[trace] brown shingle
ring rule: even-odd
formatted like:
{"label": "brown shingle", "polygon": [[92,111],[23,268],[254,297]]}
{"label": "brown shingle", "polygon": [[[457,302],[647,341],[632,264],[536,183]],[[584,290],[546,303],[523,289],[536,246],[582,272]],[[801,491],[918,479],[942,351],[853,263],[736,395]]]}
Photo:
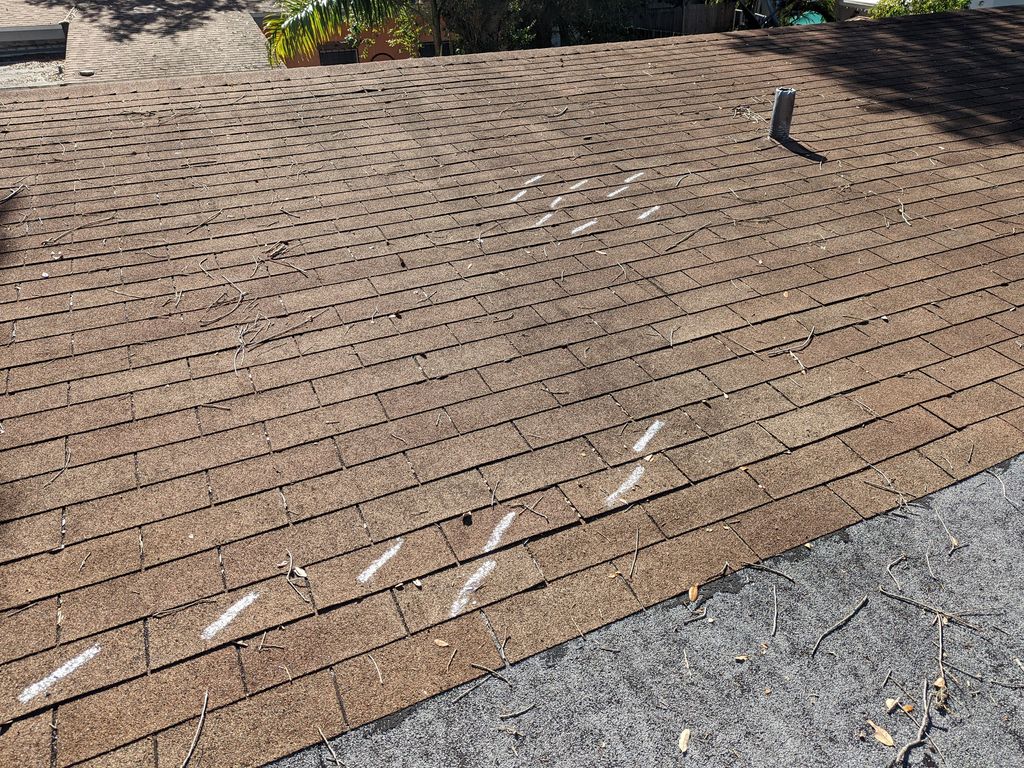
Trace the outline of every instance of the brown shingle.
{"label": "brown shingle", "polygon": [[[0,602],[10,606],[0,680],[73,647],[149,625],[149,669],[134,656],[122,665],[131,682],[80,669],[81,698],[58,704],[57,765],[103,756],[104,762],[181,761],[195,731],[199,689],[217,688],[203,736],[210,764],[261,764],[345,727],[328,668],[333,666],[351,723],[360,724],[482,673],[465,663],[500,664],[491,631],[512,635],[505,649],[517,659],[707,580],[731,567],[884,510],[911,498],[1024,451],[1020,292],[1019,147],[979,110],[951,123],[943,102],[882,98],[885,110],[834,109],[858,95],[847,81],[808,63],[824,48],[857,58],[900,38],[928,42],[891,51],[889,66],[955,59],[962,89],[1021,66],[1014,57],[966,57],[980,35],[1003,51],[1016,37],[1020,11],[963,13],[954,30],[937,17],[787,31],[783,52],[762,31],[439,60],[347,67],[345,77],[315,68],[191,78],[160,78],[5,92],[4,163],[30,186],[4,204],[6,261],[0,266],[4,479],[0,492]],[[801,108],[820,152],[834,158],[860,135],[856,168],[815,167],[758,140],[766,129],[715,107],[738,98],[732,70],[754,60],[760,71],[816,95]],[[579,153],[580,135],[495,129],[509,104],[550,114],[549,95],[596,76],[625,84],[582,119],[596,153]],[[695,110],[692,94],[668,71],[681,66],[704,80],[710,115],[669,140],[664,126]],[[448,622],[451,605],[476,569],[490,560],[511,574],[468,593],[486,608]],[[200,633],[241,597],[261,594],[207,644]],[[310,576],[312,605],[290,589],[279,566],[290,561]],[[647,173],[626,195],[606,197],[629,167]],[[604,502],[638,466],[645,475],[609,507]],[[282,142],[282,110],[303,126],[296,141]],[[642,86],[630,81],[637,56],[654,63]],[[364,581],[358,579],[402,537],[403,546]],[[255,650],[265,631],[287,649]],[[555,218],[537,225],[556,194],[563,197]],[[532,175],[544,173],[521,200],[509,201]],[[656,420],[664,423],[646,445],[634,446]],[[239,653],[251,688],[244,702]],[[335,112],[361,115],[339,126]]]}

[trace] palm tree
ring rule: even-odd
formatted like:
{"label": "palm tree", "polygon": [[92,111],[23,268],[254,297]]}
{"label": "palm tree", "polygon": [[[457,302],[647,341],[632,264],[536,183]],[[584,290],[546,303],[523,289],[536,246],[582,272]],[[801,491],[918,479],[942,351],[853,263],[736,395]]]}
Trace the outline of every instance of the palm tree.
{"label": "palm tree", "polygon": [[357,17],[365,25],[379,24],[394,16],[398,9],[412,0],[277,0],[279,11],[265,18],[264,31],[268,40],[268,52],[272,62],[279,63],[291,58],[312,56],[320,45],[336,38],[344,32],[353,16]]}

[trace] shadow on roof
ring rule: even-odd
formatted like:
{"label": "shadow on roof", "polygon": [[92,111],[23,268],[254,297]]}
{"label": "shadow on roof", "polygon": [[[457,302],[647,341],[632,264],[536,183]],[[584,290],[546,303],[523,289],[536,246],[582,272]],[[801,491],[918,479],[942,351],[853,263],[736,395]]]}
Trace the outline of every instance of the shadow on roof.
{"label": "shadow on roof", "polygon": [[[206,24],[215,14],[232,11],[249,12],[253,7],[251,0],[102,0],[87,0],[76,3],[77,18],[87,20],[108,35],[111,40],[121,42],[129,40],[141,34],[169,36]],[[69,7],[67,0],[21,0],[26,4],[45,9],[53,9],[55,16],[61,16]]]}
{"label": "shadow on roof", "polygon": [[[1024,8],[997,11],[908,17],[881,22],[864,22],[775,30],[763,35],[727,35],[728,45],[736,52],[751,56],[751,77],[770,77],[757,71],[756,57],[765,53],[786,58],[786,69],[800,70],[794,80],[803,80],[812,91],[815,85],[807,82],[828,79],[853,92],[852,97],[864,99],[863,109],[874,112],[909,111],[928,116],[937,128],[986,144],[1024,136],[1024,102],[1019,85],[1024,81]],[[813,143],[814,135],[799,136],[799,97],[793,135]],[[769,85],[796,85],[800,82],[773,82]]]}

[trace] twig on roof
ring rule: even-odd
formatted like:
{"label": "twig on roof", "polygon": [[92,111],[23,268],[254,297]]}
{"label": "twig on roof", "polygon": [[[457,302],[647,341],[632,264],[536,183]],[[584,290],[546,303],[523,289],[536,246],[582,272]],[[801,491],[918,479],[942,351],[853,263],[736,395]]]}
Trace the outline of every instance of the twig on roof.
{"label": "twig on roof", "polygon": [[216,598],[211,597],[200,598],[172,608],[161,610],[151,614],[151,618],[159,619],[188,609],[198,605],[214,602]]}
{"label": "twig on roof", "polygon": [[509,713],[499,713],[498,717],[503,720],[516,718],[529,712],[535,707],[535,703],[530,705],[520,710]]}
{"label": "twig on roof", "polygon": [[987,678],[975,673],[970,672],[965,669],[947,661],[946,666],[958,672],[981,682],[1013,690],[1020,690],[1024,689],[1024,683],[996,678]]}
{"label": "twig on roof", "polygon": [[41,243],[42,246],[48,246],[55,245],[67,236],[81,229],[99,225],[115,219],[115,214],[110,215],[94,222],[84,223],[71,228],[60,234],[54,237],[45,239]]}
{"label": "twig on roof", "polygon": [[384,682],[382,674],[380,669],[377,663],[372,654],[367,654],[369,659],[373,666],[376,672],[380,685],[384,687]]}
{"label": "twig on roof", "polygon": [[554,118],[559,117],[565,114],[568,110],[568,106],[566,106],[554,114],[547,116],[550,118]]}
{"label": "twig on roof", "polygon": [[900,199],[898,199],[899,204],[899,208],[898,210],[902,219],[909,226],[911,226],[911,222],[907,215],[905,211],[905,206],[904,202]]}
{"label": "twig on roof", "polygon": [[267,650],[274,649],[285,650],[284,646],[277,645],[273,644],[266,644],[265,641],[269,630],[265,630],[262,636],[259,644],[255,651],[260,652]]}
{"label": "twig on roof", "polygon": [[314,321],[327,312],[332,308],[328,307],[317,313],[307,316],[306,319],[283,329],[278,332],[258,341],[250,340],[250,344],[251,348],[279,339],[297,329]]}
{"label": "twig on roof", "polygon": [[634,552],[629,571],[628,578],[631,581],[634,575],[637,562],[640,542],[640,529],[638,525],[636,532],[636,536]]}
{"label": "twig on roof", "polygon": [[535,508],[543,499],[545,495],[543,492],[532,505],[518,504],[513,506],[520,508],[520,515],[524,511],[528,511],[548,522],[550,522],[549,518],[544,513],[538,512]]}
{"label": "twig on roof", "polygon": [[471,667],[487,673],[492,676],[506,683],[511,688],[513,683],[497,671],[486,666],[471,662],[469,665]]}
{"label": "twig on roof", "polygon": [[325,746],[330,754],[329,759],[333,762],[335,766],[342,766],[343,764],[334,749],[327,740],[322,729],[318,725],[317,729],[322,739]]}
{"label": "twig on roof", "polygon": [[984,472],[990,475],[997,480],[1001,487],[1002,497],[1006,502],[1019,511],[1022,508],[1016,503],[1008,498],[1006,485],[1002,478],[989,469]]}
{"label": "twig on roof", "polygon": [[268,246],[268,249],[265,254],[268,258],[273,259],[279,256],[288,250],[288,244],[283,241],[279,241],[272,245]]}
{"label": "twig on roof", "polygon": [[[225,313],[211,320],[204,321],[200,321],[200,325],[206,326],[221,321],[225,319],[238,309],[247,294],[230,278],[225,275],[219,275],[225,282],[229,286],[238,292],[238,297],[234,305]],[[211,280],[215,280],[214,276],[205,268],[205,260],[210,257],[205,257],[199,261],[199,267]],[[207,312],[220,301],[219,297],[203,314]],[[214,257],[215,262],[216,264],[216,257]]]}
{"label": "twig on roof", "polygon": [[27,187],[22,184],[14,188],[10,189],[7,195],[5,195],[3,199],[0,199],[0,204],[5,203],[12,199]]}
{"label": "twig on roof", "polygon": [[894,575],[891,570],[894,566],[907,560],[906,554],[902,554],[897,558],[895,559],[886,566],[886,571],[895,584],[898,590],[902,592],[902,588],[899,582]]}
{"label": "twig on roof", "polygon": [[454,699],[452,701],[453,704],[458,702],[479,688],[486,683],[489,678],[485,677],[472,687],[467,689]]}
{"label": "twig on roof", "polygon": [[811,651],[811,658],[815,655],[822,642],[830,635],[837,631],[847,624],[868,602],[868,597],[866,594],[853,609],[835,624],[823,632],[818,639]]}
{"label": "twig on roof", "polygon": [[745,105],[740,105],[733,108],[734,115],[743,117],[753,122],[768,122],[767,118],[754,111]]}
{"label": "twig on roof", "polygon": [[897,768],[906,765],[906,760],[910,751],[924,744],[928,741],[926,733],[930,723],[930,698],[928,692],[928,681],[925,680],[922,694],[924,705],[921,722],[915,739],[902,747],[893,759],[889,764],[889,768]]}
{"label": "twig on roof", "polygon": [[764,353],[766,357],[774,357],[785,354],[790,354],[804,350],[809,346],[813,339],[816,330],[816,326],[812,326],[811,330],[805,340],[800,344],[793,347],[766,352]]}
{"label": "twig on roof", "polygon": [[685,235],[667,250],[666,253],[672,252],[697,234],[711,226],[710,224],[704,224]]}
{"label": "twig on roof", "polygon": [[205,220],[185,232],[189,234],[211,223],[219,216],[223,213],[223,210],[221,209]]}
{"label": "twig on roof", "polygon": [[187,768],[196,750],[203,728],[207,711],[209,696],[209,692],[207,689],[204,694],[202,706],[196,730],[188,752],[185,757],[183,762],[181,768]]}
{"label": "twig on roof", "polygon": [[771,568],[762,564],[749,562],[741,564],[744,566],[771,573],[778,576],[795,585],[796,583],[793,578],[782,572]]}
{"label": "twig on roof", "polygon": [[878,590],[880,594],[895,600],[902,602],[948,619],[969,629],[980,631],[981,627],[966,620],[960,615],[951,613],[909,597],[889,592],[880,586]]}
{"label": "twig on roof", "polygon": [[52,477],[44,483],[44,487],[45,487],[51,484],[63,475],[69,467],[71,458],[70,443],[66,438],[65,440],[65,447],[64,462],[62,468]]}
{"label": "twig on roof", "polygon": [[307,588],[309,584],[308,576],[303,568],[294,565],[293,557],[291,551],[286,549],[287,560],[278,564],[277,568],[282,568],[287,567],[286,576],[286,580],[289,585],[305,604],[311,603],[310,599],[301,593],[293,581],[293,578],[305,580]]}
{"label": "twig on roof", "polygon": [[772,637],[776,636],[778,623],[778,609],[777,588],[775,584],[772,585],[773,593],[773,615],[770,636]]}
{"label": "twig on roof", "polygon": [[944,530],[950,542],[950,548],[947,554],[951,556],[960,546],[958,539],[953,535],[945,522],[940,512],[936,508],[935,512],[936,516]]}
{"label": "twig on roof", "polygon": [[452,653],[446,665],[445,670],[445,674],[448,673],[456,655],[458,652],[458,648],[454,648]]}

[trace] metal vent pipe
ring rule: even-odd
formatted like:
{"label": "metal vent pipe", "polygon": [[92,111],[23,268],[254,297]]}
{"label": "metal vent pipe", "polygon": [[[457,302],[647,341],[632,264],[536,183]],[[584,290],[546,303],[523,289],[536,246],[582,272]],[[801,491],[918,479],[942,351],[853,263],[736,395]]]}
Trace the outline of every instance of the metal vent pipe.
{"label": "metal vent pipe", "polygon": [[776,89],[772,112],[769,135],[773,140],[784,141],[789,138],[796,97],[796,89],[787,87],[781,87]]}

